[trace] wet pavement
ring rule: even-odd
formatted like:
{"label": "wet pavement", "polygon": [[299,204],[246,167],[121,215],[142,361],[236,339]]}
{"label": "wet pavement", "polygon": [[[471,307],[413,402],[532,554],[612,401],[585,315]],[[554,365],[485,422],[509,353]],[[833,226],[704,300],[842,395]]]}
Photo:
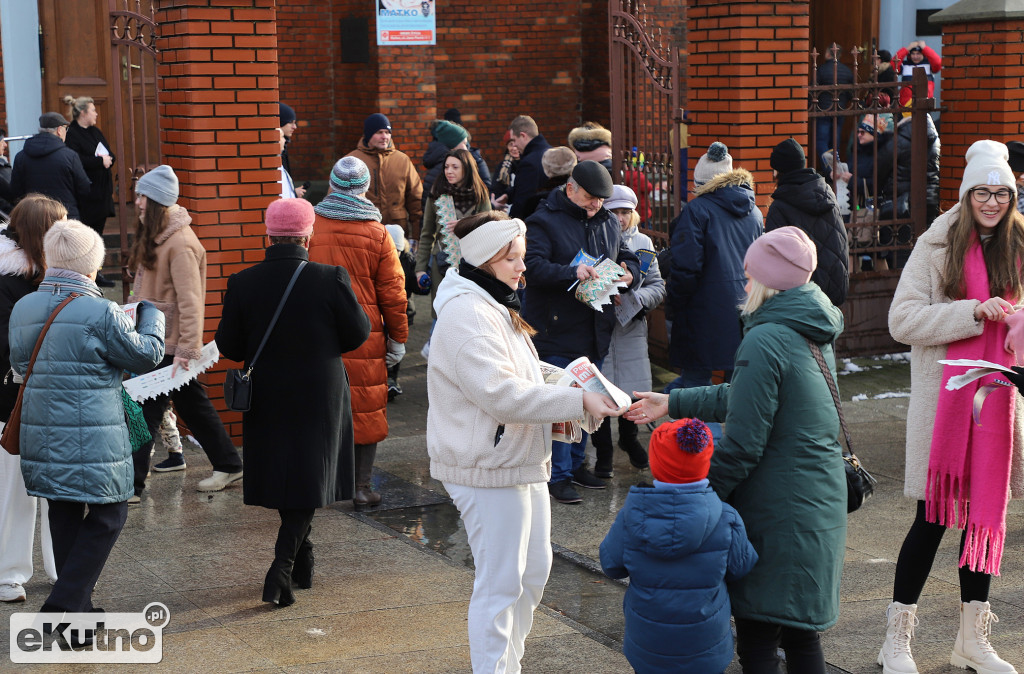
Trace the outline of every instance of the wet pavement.
{"label": "wet pavement", "polygon": [[[375,481],[385,497],[380,509],[356,513],[347,502],[317,512],[312,531],[317,563],[313,590],[296,591],[296,604],[276,609],[259,601],[263,577],[270,562],[278,520],[275,512],[243,505],[238,487],[210,495],[194,491],[196,483],[210,472],[201,450],[187,448],[187,471],[153,475],[141,505],[132,507],[124,530],[96,588],[95,602],[109,611],[138,611],[151,601],[165,602],[173,616],[165,634],[163,662],[155,665],[16,665],[0,657],[0,671],[309,672],[469,672],[465,615],[472,586],[472,559],[459,516],[440,483],[430,478],[425,444],[426,364],[419,351],[426,336],[429,310],[420,311],[400,377],[405,393],[390,405],[391,435],[379,448]],[[903,439],[909,377],[908,364],[899,360],[859,360],[838,380],[858,455],[880,480],[876,494],[861,511],[850,515],[839,624],[822,636],[831,672],[878,673],[875,659],[884,631],[884,610],[889,601],[895,558],[913,515],[913,503],[902,497]],[[557,557],[522,663],[524,672],[631,672],[621,652],[623,584],[600,575],[596,551],[632,484],[650,478],[649,472],[632,469],[624,452],[616,452],[615,476],[606,490],[584,490],[582,505],[552,504],[552,542]],[[944,540],[920,604],[915,653],[921,673],[960,671],[947,664],[957,625],[956,535]],[[1002,576],[994,580],[991,599],[998,618],[992,641],[1004,658],[1024,669],[1024,508],[1016,501],[1010,507]],[[49,590],[37,556],[37,573],[26,587],[29,597],[24,605],[0,604],[0,643],[8,642],[10,613],[37,610]],[[740,671],[735,661],[727,672]]]}

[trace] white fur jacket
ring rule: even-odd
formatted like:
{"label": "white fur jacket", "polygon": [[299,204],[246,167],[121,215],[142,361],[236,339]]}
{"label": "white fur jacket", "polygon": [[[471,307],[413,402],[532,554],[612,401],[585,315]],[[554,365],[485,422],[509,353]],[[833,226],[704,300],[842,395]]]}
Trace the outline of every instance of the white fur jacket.
{"label": "white fur jacket", "polygon": [[[888,316],[889,329],[894,339],[911,347],[911,391],[906,428],[906,444],[905,495],[918,500],[924,499],[932,434],[944,367],[937,362],[945,357],[949,343],[981,334],[984,323],[974,319],[974,310],[980,301],[972,299],[953,300],[944,295],[942,271],[947,249],[947,232],[958,216],[961,206],[957,205],[937,218],[917,242],[902,274]],[[1024,398],[1018,395],[1016,399],[1013,452],[1010,485],[1012,498],[1024,498]],[[963,423],[972,423],[971,418],[965,418]]]}

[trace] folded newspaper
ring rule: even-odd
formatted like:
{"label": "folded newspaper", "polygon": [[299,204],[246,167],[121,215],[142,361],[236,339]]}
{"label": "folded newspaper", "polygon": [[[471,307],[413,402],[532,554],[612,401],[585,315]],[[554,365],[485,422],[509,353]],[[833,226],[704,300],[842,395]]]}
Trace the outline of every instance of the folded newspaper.
{"label": "folded newspaper", "polygon": [[938,360],[939,364],[972,368],[963,374],[950,377],[945,386],[946,390],[958,390],[967,384],[987,375],[1001,372],[1014,373],[1010,368],[985,360],[962,359],[948,360],[950,359]]}
{"label": "folded newspaper", "polygon": [[[1014,371],[1007,367],[985,360],[959,359],[944,359],[937,361],[941,364],[946,365],[972,368],[963,374],[951,376],[947,382],[945,388],[950,391],[962,388],[966,385],[990,374],[1013,373]],[[986,398],[994,391],[1003,387],[1013,387],[1010,382],[998,378],[989,383],[979,387],[974,396],[972,414],[975,424],[981,425],[981,411]]]}
{"label": "folded newspaper", "polygon": [[594,269],[598,273],[598,278],[589,278],[580,282],[576,288],[575,297],[597,311],[602,311],[604,306],[612,302],[612,296],[619,293],[623,289],[628,288],[628,284],[618,279],[626,273],[622,267],[609,259],[605,259],[595,265]]}
{"label": "folded newspaper", "polygon": [[[607,396],[617,405],[620,414],[626,411],[632,402],[630,396],[609,381],[587,357],[583,356],[569,363],[564,369],[541,361],[541,368],[546,383],[581,388],[588,392],[598,393]],[[583,421],[577,420],[554,423],[552,427],[552,440],[560,442],[573,443],[582,440],[582,431],[592,433],[600,427],[602,421],[585,412]]]}

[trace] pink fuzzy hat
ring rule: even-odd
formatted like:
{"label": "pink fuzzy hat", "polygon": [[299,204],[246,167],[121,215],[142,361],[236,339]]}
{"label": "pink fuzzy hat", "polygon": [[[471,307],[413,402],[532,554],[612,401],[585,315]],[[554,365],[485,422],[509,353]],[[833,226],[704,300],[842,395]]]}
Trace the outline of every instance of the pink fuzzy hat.
{"label": "pink fuzzy hat", "polygon": [[814,244],[800,228],[787,226],[766,233],[755,240],[747,250],[744,261],[744,267],[748,275],[767,287],[781,291],[790,289],[808,283],[817,264],[817,256]]}
{"label": "pink fuzzy hat", "polygon": [[315,215],[312,204],[304,199],[300,198],[277,199],[268,206],[266,213],[266,220],[267,236],[300,237],[312,234]]}

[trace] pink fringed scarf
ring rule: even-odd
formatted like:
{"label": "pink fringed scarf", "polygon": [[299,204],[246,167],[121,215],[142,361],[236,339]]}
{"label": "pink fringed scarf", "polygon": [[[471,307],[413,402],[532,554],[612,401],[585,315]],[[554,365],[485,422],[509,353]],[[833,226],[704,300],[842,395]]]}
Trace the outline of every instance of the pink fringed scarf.
{"label": "pink fringed scarf", "polygon": [[[973,399],[979,387],[992,381],[993,376],[982,378],[956,391],[946,390],[945,385],[950,376],[962,373],[961,369],[945,365],[933,430],[926,489],[926,517],[928,521],[954,528],[966,529],[966,540],[959,564],[976,571],[998,576],[1005,535],[1005,520],[1009,491],[1016,387],[999,387],[988,396],[980,414],[980,425],[972,420]],[[1001,322],[986,321],[982,335],[950,343],[947,350],[946,359],[982,359],[1008,366],[1014,364],[1014,357],[1003,349],[1008,328]],[[966,298],[984,300],[990,297],[988,278],[980,242],[975,238],[965,260]]]}

